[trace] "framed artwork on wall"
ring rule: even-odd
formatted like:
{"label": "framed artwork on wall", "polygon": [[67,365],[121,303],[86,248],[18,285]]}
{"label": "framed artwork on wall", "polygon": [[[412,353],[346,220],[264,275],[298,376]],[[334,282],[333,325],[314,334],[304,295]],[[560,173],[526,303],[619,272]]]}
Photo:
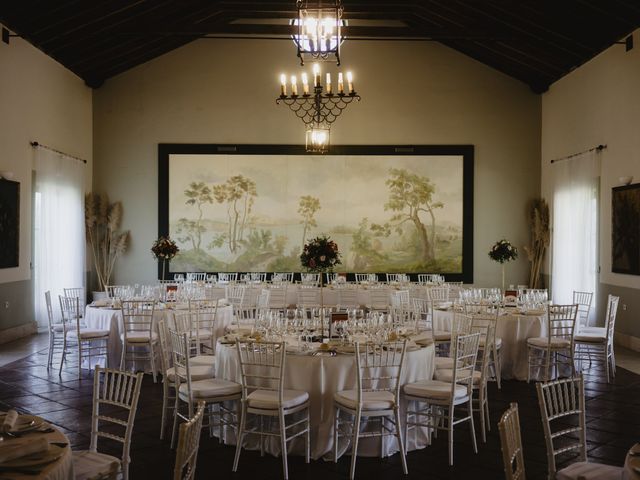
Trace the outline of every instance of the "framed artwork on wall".
{"label": "framed artwork on wall", "polygon": [[305,242],[319,235],[329,235],[338,245],[343,258],[339,272],[378,273],[440,273],[449,281],[473,282],[473,146],[333,146],[330,154],[318,155],[306,153],[303,145],[239,145],[159,144],[159,235],[168,235],[179,244],[180,252],[170,263],[170,273],[195,272],[302,272],[299,256]]}
{"label": "framed artwork on wall", "polygon": [[20,186],[19,182],[9,180],[0,178],[0,268],[11,268],[19,266],[19,230],[20,220],[19,216],[20,202]]}
{"label": "framed artwork on wall", "polygon": [[612,272],[617,273],[640,275],[640,183],[612,188]]}

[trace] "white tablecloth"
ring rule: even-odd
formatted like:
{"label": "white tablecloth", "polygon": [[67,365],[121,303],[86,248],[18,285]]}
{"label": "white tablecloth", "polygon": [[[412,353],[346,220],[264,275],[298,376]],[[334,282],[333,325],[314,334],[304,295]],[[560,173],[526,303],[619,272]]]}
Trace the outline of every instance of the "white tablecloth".
{"label": "white tablecloth", "polygon": [[[39,474],[35,475],[18,473],[8,471],[4,473],[0,473],[0,478],[10,478],[16,480],[30,479],[45,480],[74,480],[74,475],[72,453],[68,438],[62,432],[52,425],[48,425],[55,431],[39,435],[43,436],[51,443],[63,443],[67,444],[61,457],[55,461],[45,466]],[[40,436],[35,434],[30,434],[29,436],[13,439],[6,439],[2,442],[23,442],[28,438],[34,439]],[[41,467],[24,467],[38,469]]]}
{"label": "white tablecloth", "polygon": [[[119,368],[121,358],[122,344],[120,337],[122,330],[122,314],[120,309],[87,306],[85,312],[84,320],[88,328],[97,329],[110,330],[108,345],[108,365],[114,368]],[[215,328],[214,329],[214,346],[217,338],[223,336],[225,328],[232,322],[233,314],[231,305],[217,308]],[[154,323],[163,319],[169,326],[173,326],[173,316],[174,310],[169,308],[157,308],[154,313]]]}
{"label": "white tablecloth", "polygon": [[[354,355],[338,355],[333,357],[292,354],[287,353],[284,388],[308,391],[310,398],[311,446],[311,457],[317,459],[329,454],[333,447],[333,421],[334,417],[333,396],[335,392],[355,388],[356,376]],[[402,384],[432,378],[434,370],[434,361],[435,349],[432,345],[415,351],[407,352]],[[218,345],[216,367],[216,377],[234,381],[241,382],[238,360],[235,345]],[[358,453],[364,456],[378,456],[380,452],[380,440],[376,438],[360,439]],[[408,450],[426,447],[426,436],[423,430],[416,435],[410,433],[408,441]],[[304,455],[304,442],[302,438],[298,438],[291,442],[289,453]],[[385,452],[390,455],[399,450],[394,437],[385,437]],[[266,450],[277,455],[280,451],[279,440],[273,438]],[[258,448],[258,436],[252,434],[245,448]],[[349,445],[348,437],[340,437],[340,450],[345,451]],[[225,441],[231,443],[236,443],[229,430]],[[404,423],[404,408],[402,408],[402,418]]]}
{"label": "white tablecloth", "polygon": [[[501,375],[503,379],[510,379],[527,380],[528,358],[527,339],[534,337],[545,337],[547,333],[547,324],[546,315],[523,315],[515,314],[500,315],[497,320],[496,331],[496,337],[502,338],[502,346],[500,354],[501,368]],[[453,311],[442,311],[436,310],[433,325],[435,330],[451,331],[451,326],[454,315]]]}
{"label": "white tablecloth", "polygon": [[630,450],[626,457],[622,476],[623,480],[640,480],[640,453],[636,453],[635,455],[632,455],[631,452],[640,452],[640,444],[635,444]]}

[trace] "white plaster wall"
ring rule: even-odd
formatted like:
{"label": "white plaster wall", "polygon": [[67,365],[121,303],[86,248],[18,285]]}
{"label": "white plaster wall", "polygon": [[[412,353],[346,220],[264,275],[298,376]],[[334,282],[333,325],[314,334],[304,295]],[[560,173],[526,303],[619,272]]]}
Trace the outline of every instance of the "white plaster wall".
{"label": "white plaster wall", "polygon": [[[607,284],[640,289],[640,276],[611,273],[611,188],[619,185],[619,177],[633,175],[635,184],[640,182],[640,136],[638,132],[640,124],[640,47],[625,53],[624,45],[614,45],[586,64],[552,85],[549,91],[542,96],[542,187],[544,195],[550,198],[553,169],[549,162],[552,159],[584,150],[600,144],[607,144],[607,149],[602,152],[600,211],[600,262],[601,268],[600,281]],[[634,35],[637,44],[639,34],[637,30]]]}
{"label": "white plaster wall", "polygon": [[[116,264],[115,283],[152,281],[156,276],[156,265],[148,250],[157,235],[157,143],[303,143],[303,124],[284,107],[275,105],[280,72],[301,74],[293,46],[287,40],[199,40],[113,78],[94,92],[94,189],[107,191],[112,199],[124,201],[124,228],[132,230],[131,250]],[[332,129],[332,144],[475,144],[475,284],[498,285],[501,281],[499,265],[490,261],[486,253],[496,240],[506,237],[521,248],[529,240],[525,214],[526,202],[540,193],[540,97],[532,93],[527,86],[440,44],[429,42],[346,42],[343,54],[343,70],[352,70],[363,101],[348,108]],[[520,259],[508,266],[507,283],[524,283],[528,277],[528,264],[523,251]]]}
{"label": "white plaster wall", "polygon": [[33,149],[28,142],[35,141],[53,147],[66,153],[87,159],[87,188],[90,189],[92,174],[92,92],[80,78],[22,39],[13,37],[8,45],[0,41],[0,171],[8,170],[15,174],[14,180],[19,181],[21,190],[20,219],[20,255],[18,268],[0,269],[0,284],[31,279],[30,265],[31,257],[31,194]]}
{"label": "white plaster wall", "polygon": [[620,185],[619,176],[634,176],[634,183],[640,182],[640,136],[638,132],[640,125],[640,65],[639,30],[634,35],[637,47],[626,53],[624,45],[614,45],[590,61],[552,85],[550,90],[542,96],[542,155],[541,178],[543,195],[552,201],[553,166],[549,162],[553,159],[585,150],[604,143],[608,147],[601,153],[600,212],[600,309],[602,319],[607,293],[621,296],[616,329],[631,335],[640,336],[640,325],[637,320],[640,309],[640,276],[612,273],[611,268],[611,188]]}

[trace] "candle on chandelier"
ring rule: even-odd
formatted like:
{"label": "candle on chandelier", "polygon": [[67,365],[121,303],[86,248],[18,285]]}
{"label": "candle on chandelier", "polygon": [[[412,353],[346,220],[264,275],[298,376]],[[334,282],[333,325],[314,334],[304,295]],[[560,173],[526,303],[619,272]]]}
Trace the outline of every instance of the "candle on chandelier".
{"label": "candle on chandelier", "polygon": [[331,95],[332,91],[331,77],[330,73],[327,73],[326,76],[326,92]]}
{"label": "candle on chandelier", "polygon": [[280,78],[281,86],[281,96],[286,96],[286,76],[285,74],[281,74]]}
{"label": "candle on chandelier", "polygon": [[302,74],[303,94],[305,95],[309,94],[309,91],[308,78],[306,73],[302,73]]}
{"label": "candle on chandelier", "polygon": [[314,82],[314,86],[317,87],[321,85],[320,67],[316,62],[313,66]]}
{"label": "candle on chandelier", "polygon": [[339,72],[338,77],[338,93],[340,94],[344,94],[343,73],[342,75],[342,72]]}
{"label": "candle on chandelier", "polygon": [[351,72],[347,72],[347,77],[349,94],[353,94],[354,92],[353,81],[353,77]]}
{"label": "candle on chandelier", "polygon": [[295,75],[293,75],[292,77],[291,75],[292,92],[292,96],[297,96],[298,92],[297,91],[297,79]]}

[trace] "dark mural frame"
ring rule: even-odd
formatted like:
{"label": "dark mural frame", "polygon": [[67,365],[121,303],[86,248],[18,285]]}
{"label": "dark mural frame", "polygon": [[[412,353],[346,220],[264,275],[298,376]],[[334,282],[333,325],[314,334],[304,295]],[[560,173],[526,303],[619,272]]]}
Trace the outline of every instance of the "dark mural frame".
{"label": "dark mural frame", "polygon": [[[325,155],[347,155],[430,156],[446,156],[450,155],[461,156],[463,160],[463,204],[462,273],[444,273],[446,281],[461,281],[465,283],[473,283],[474,183],[474,145],[360,145],[358,146],[331,146],[331,152]],[[309,155],[304,146],[300,145],[195,144],[180,144],[168,143],[158,145],[158,236],[167,236],[169,231],[169,160],[171,155],[187,154],[220,155]],[[158,278],[162,277],[162,262],[158,261]],[[347,274],[347,280],[354,280],[354,272]],[[413,280],[417,280],[417,272],[409,275]],[[324,155],[317,155],[320,162]],[[171,273],[185,273],[171,271]]]}
{"label": "dark mural frame", "polygon": [[640,275],[640,183],[612,188],[612,272],[625,274]]}
{"label": "dark mural frame", "polygon": [[19,249],[20,227],[20,183],[15,181],[0,178],[0,268],[14,268],[19,266]]}

